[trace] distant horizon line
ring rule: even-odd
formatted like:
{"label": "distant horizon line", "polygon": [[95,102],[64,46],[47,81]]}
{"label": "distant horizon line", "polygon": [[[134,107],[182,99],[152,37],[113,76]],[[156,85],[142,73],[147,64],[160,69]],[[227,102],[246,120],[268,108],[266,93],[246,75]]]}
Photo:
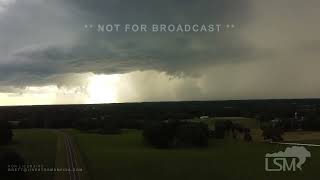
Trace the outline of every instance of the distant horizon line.
{"label": "distant horizon line", "polygon": [[320,100],[320,97],[316,98],[267,98],[247,99],[235,99],[215,100],[177,100],[157,101],[144,101],[128,102],[108,103],[88,103],[60,104],[45,104],[25,105],[0,105],[0,107],[21,107],[40,106],[69,106],[74,105],[78,106],[95,105],[103,105],[122,104],[132,104],[151,103],[181,103],[186,102],[184,103],[191,102],[218,102],[237,101],[268,101],[287,100]]}

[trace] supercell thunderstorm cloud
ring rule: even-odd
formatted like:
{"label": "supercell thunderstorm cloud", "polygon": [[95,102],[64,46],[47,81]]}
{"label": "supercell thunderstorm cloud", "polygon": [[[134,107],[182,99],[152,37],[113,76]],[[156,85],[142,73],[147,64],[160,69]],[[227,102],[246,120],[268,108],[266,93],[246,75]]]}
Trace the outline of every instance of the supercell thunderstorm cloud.
{"label": "supercell thunderstorm cloud", "polygon": [[[266,2],[250,0],[201,0],[197,1],[181,0],[163,0],[159,1],[141,0],[136,1],[126,0],[117,1],[113,0],[104,1],[100,0],[0,0],[0,105],[50,104],[99,103],[154,101],[207,100],[275,98],[316,98],[320,96],[320,83],[318,70],[320,66],[320,26],[318,22],[320,2],[315,0],[304,2],[297,0],[270,1]],[[119,25],[120,31],[106,29],[109,24]],[[139,25],[139,29],[135,30],[133,25]]]}

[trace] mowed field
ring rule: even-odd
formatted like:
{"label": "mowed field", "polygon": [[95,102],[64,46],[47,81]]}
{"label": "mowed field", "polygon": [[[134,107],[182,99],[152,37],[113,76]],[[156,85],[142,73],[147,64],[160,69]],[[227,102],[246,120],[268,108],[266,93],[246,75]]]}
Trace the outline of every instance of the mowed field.
{"label": "mowed field", "polygon": [[313,157],[307,159],[306,163],[303,166],[303,171],[289,172],[265,172],[265,154],[273,152],[284,151],[287,146],[260,142],[254,142],[248,143],[241,140],[234,140],[230,137],[223,140],[210,140],[209,148],[179,149],[157,149],[145,146],[142,140],[142,131],[131,130],[126,133],[118,135],[105,135],[89,134],[73,131],[73,135],[76,140],[88,169],[91,179],[99,180],[101,179],[124,180],[130,179],[145,180],[201,180],[224,179],[233,179],[237,180],[242,179],[251,180],[260,179],[287,180],[302,179],[313,179],[319,175],[320,159],[320,147],[307,147]]}

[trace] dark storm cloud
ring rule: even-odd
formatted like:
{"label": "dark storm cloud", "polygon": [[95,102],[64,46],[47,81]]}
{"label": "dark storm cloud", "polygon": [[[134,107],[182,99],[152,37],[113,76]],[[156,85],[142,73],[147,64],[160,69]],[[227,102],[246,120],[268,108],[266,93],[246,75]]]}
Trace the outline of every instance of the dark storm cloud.
{"label": "dark storm cloud", "polygon": [[[0,92],[24,92],[24,86],[40,86],[51,85],[63,88],[85,88],[93,73],[104,74],[124,73],[118,93],[120,102],[133,101],[233,99],[264,98],[288,98],[319,97],[320,84],[318,76],[320,49],[320,26],[318,22],[320,1],[282,0],[259,1],[251,0],[201,0],[197,1],[169,0],[156,1],[144,0],[133,1],[129,0],[26,0],[11,2],[0,10]],[[126,32],[101,33],[83,28],[87,24],[199,24],[232,23],[237,26],[233,30],[213,33],[159,33],[143,32],[138,33]],[[133,93],[127,93],[129,88]]]}
{"label": "dark storm cloud", "polygon": [[115,0],[107,1],[95,0],[91,1],[81,0],[70,0],[72,1],[67,1],[69,5],[80,10],[89,17],[94,17],[96,22],[103,21],[103,22],[107,21],[111,23],[152,23],[150,24],[159,23],[205,23],[214,21],[217,22],[228,21],[233,22],[237,20],[243,22],[249,17],[250,12],[248,0],[233,1],[231,0],[202,0],[198,1],[188,0],[165,0],[159,1],[149,0],[139,0],[135,1],[125,0]]}
{"label": "dark storm cloud", "polygon": [[[55,83],[55,76],[60,74],[93,72],[110,74],[115,73],[123,73],[138,70],[156,70],[163,71],[173,74],[196,74],[201,68],[219,63],[235,63],[253,59],[252,56],[256,56],[257,52],[246,40],[241,38],[237,28],[249,23],[251,10],[249,2],[245,0],[240,1],[226,0],[207,0],[195,1],[169,0],[159,1],[141,0],[137,1],[125,0],[112,0],[108,1],[96,0],[89,1],[85,0],[29,0],[27,1],[17,1],[10,6],[5,13],[0,14],[0,53],[1,57],[0,64],[0,81],[2,85],[22,85]],[[198,24],[233,23],[237,27],[234,31],[217,33],[107,33],[89,32],[84,29],[84,24],[116,24],[161,24]]]}

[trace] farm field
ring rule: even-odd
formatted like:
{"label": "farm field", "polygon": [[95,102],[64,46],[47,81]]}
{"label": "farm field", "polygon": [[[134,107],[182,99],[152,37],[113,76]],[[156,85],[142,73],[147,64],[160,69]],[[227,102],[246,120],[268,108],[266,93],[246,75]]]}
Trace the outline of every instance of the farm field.
{"label": "farm field", "polygon": [[287,145],[269,144],[258,142],[254,142],[248,143],[241,140],[236,141],[230,138],[222,140],[211,140],[209,148],[179,149],[172,149],[168,150],[162,149],[155,149],[144,145],[141,136],[141,131],[131,130],[126,133],[118,135],[102,135],[81,133],[77,131],[73,131],[73,135],[81,151],[83,157],[88,169],[91,179],[111,179],[115,180],[132,179],[147,180],[151,179],[158,180],[166,179],[171,180],[190,180],[199,179],[203,180],[210,179],[271,179],[278,180],[291,179],[312,179],[315,175],[319,174],[318,167],[320,167],[320,148],[314,147],[307,147],[312,155],[303,166],[303,171],[289,172],[265,172],[264,159],[266,153],[284,151]]}

